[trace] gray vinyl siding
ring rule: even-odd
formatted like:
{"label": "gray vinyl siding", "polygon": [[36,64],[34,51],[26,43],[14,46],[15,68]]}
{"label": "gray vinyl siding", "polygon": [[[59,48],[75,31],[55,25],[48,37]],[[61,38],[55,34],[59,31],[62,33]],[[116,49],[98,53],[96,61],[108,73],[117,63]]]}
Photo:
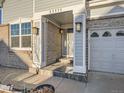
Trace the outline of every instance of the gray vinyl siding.
{"label": "gray vinyl siding", "polygon": [[36,6],[35,9],[36,12],[41,12],[47,10],[59,8],[66,7],[74,5],[81,4],[82,3],[83,5],[83,0],[36,0],[35,5]]}
{"label": "gray vinyl siding", "polygon": [[[76,66],[82,66],[83,64],[83,35],[81,31],[81,33],[77,32],[76,31],[75,38],[75,56],[76,64],[75,62]],[[81,42],[80,43],[80,41],[81,41]]]}
{"label": "gray vinyl siding", "polygon": [[3,5],[3,12],[4,10],[3,15],[3,23],[5,24],[11,21],[18,19],[19,17],[24,18],[29,18],[33,16],[33,0],[5,0],[4,4]]}
{"label": "gray vinyl siding", "polygon": [[[75,65],[78,66],[83,66],[83,51],[86,51],[84,50],[83,49],[83,28],[81,32],[77,32],[76,30],[75,35]],[[76,16],[75,18],[75,22],[82,22],[83,16],[82,15],[80,16]]]}

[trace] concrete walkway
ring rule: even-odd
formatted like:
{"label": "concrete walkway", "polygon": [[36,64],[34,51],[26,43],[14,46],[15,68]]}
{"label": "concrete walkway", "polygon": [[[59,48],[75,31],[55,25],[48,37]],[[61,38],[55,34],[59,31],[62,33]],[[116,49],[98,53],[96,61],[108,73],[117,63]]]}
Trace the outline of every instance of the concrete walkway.
{"label": "concrete walkway", "polygon": [[86,84],[81,82],[65,79],[56,77],[52,77],[48,78],[47,76],[37,75],[32,74],[25,70],[17,69],[10,68],[0,67],[0,82],[4,84],[8,84],[10,83],[14,84],[17,88],[23,88],[25,86],[30,89],[31,88],[36,87],[38,85],[47,83],[50,84],[54,85],[54,86],[56,89],[56,93],[124,93],[124,75],[114,74],[107,73],[95,72],[90,72],[89,75],[89,82]]}

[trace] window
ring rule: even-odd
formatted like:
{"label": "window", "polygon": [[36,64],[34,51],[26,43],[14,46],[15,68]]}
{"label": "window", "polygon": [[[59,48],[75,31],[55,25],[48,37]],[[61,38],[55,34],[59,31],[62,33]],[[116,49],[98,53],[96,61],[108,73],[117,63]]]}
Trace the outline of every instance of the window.
{"label": "window", "polygon": [[124,36],[124,31],[118,31],[116,34],[116,36]]}
{"label": "window", "polygon": [[91,37],[99,37],[98,33],[94,32],[91,34]]}
{"label": "window", "polygon": [[29,22],[27,23],[22,23],[21,26],[21,30],[22,34],[21,32],[22,35],[31,34],[31,23]]}
{"label": "window", "polygon": [[16,48],[31,48],[31,23],[29,22],[25,22],[27,23],[16,24],[12,24],[11,27],[11,47]]}
{"label": "window", "polygon": [[21,26],[21,37],[22,35],[21,40],[22,42],[21,43],[22,47],[31,47],[31,23],[29,22],[27,23],[22,23]]}
{"label": "window", "polygon": [[111,37],[112,36],[110,32],[106,31],[108,32],[106,32],[101,36],[106,37]]}
{"label": "window", "polygon": [[22,38],[22,47],[31,47],[31,36],[22,36],[21,40]]}
{"label": "window", "polygon": [[19,47],[19,31],[20,27],[19,29],[19,24],[14,24],[12,25],[11,26],[11,46],[14,47]]}

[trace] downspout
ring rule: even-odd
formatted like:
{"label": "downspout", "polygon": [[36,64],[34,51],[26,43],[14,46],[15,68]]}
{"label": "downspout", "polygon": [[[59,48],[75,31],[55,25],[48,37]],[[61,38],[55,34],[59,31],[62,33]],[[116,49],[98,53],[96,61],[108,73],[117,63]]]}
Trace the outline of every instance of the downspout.
{"label": "downspout", "polygon": [[[35,65],[36,70],[36,74],[40,73],[39,72],[39,68],[34,61],[34,55],[35,51],[34,53],[35,49],[34,45],[35,43],[34,36],[36,36],[36,33],[33,31],[35,27],[34,25],[34,21],[35,9],[35,0],[33,0],[32,3],[33,3],[32,6],[33,6],[32,9],[32,16],[33,14],[32,18],[32,22],[31,20],[32,26],[32,45],[31,43],[32,47],[32,54],[33,60],[32,58],[33,62],[32,60],[34,67]],[[35,28],[35,30],[36,30],[36,29]]]}
{"label": "downspout", "polygon": [[33,33],[33,28],[34,24],[33,20],[34,16],[34,8],[35,8],[34,4],[35,0],[33,0],[32,4],[33,2],[32,7],[33,5],[32,9],[33,13],[32,11],[33,15],[32,20],[31,19],[32,29],[31,41],[32,43],[31,42],[32,53],[32,62],[34,65],[34,46]]}
{"label": "downspout", "polygon": [[34,19],[35,9],[35,0],[33,0],[33,10],[32,8],[33,12],[33,17]]}
{"label": "downspout", "polygon": [[[88,34],[87,21],[88,11],[88,9],[87,8],[89,3],[86,3],[89,1],[85,0],[85,8],[86,20],[86,80],[88,83],[88,69],[89,61],[88,63],[89,59],[89,42],[88,39],[89,41]],[[87,47],[88,47],[88,48],[87,49]],[[88,58],[87,59],[87,57],[88,57]]]}

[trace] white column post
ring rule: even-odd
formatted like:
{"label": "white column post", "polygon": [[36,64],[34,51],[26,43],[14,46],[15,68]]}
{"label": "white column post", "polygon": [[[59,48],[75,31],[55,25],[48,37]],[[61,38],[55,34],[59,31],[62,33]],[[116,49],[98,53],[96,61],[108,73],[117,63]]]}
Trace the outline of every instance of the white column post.
{"label": "white column post", "polygon": [[38,32],[38,34],[34,34],[33,32],[32,37],[33,42],[32,40],[33,44],[32,42],[33,50],[33,64],[34,62],[33,67],[38,68],[42,67],[41,66],[42,55],[41,52],[42,54],[41,45],[42,45],[41,40],[42,36],[40,35],[42,35],[41,24],[41,20],[35,20],[33,23],[33,27],[35,27],[39,29]]}
{"label": "white column post", "polygon": [[41,43],[42,41],[42,60],[41,67],[42,67],[46,66],[47,62],[47,32],[48,26],[47,19],[43,17],[42,18],[42,26],[41,24],[42,32],[42,38]]}
{"label": "white column post", "polygon": [[[74,23],[73,21],[74,31],[74,72],[79,73],[84,73],[85,75],[86,71],[86,13],[84,12],[79,11],[75,11],[73,12],[74,18]],[[76,31],[76,23],[81,23],[81,31],[80,32]]]}
{"label": "white column post", "polygon": [[39,34],[37,35],[33,35],[33,59],[34,67],[36,67],[40,68],[46,66],[47,58],[47,19],[42,16],[41,15],[40,19],[39,19],[34,22],[38,24],[34,25],[35,27],[39,28]]}

